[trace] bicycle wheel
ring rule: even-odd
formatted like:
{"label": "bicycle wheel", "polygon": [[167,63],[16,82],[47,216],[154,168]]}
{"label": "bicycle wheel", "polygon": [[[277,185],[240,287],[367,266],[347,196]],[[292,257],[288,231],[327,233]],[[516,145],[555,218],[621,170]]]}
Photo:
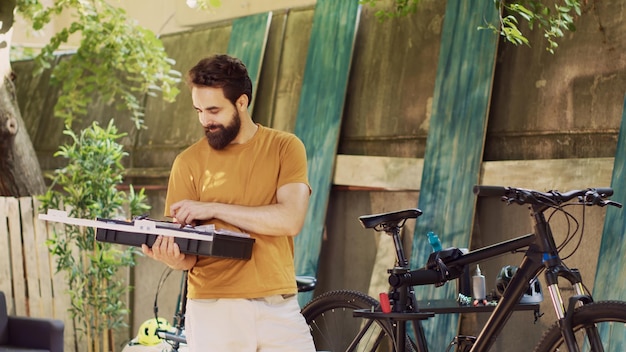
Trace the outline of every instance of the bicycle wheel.
{"label": "bicycle wheel", "polygon": [[[626,302],[612,301],[604,301],[585,305],[574,310],[572,323],[575,336],[580,351],[605,352],[621,352],[626,351]],[[544,334],[540,342],[534,350],[536,352],[545,352],[568,351],[562,336],[557,322]]]}
{"label": "bicycle wheel", "polygon": [[[387,321],[363,319],[353,317],[353,310],[358,309],[368,309],[379,307],[379,301],[359,291],[339,290],[325,293],[313,299],[302,309],[302,313],[310,328],[317,351],[341,352],[346,351],[370,351],[391,352],[395,351],[391,323]],[[407,346],[406,351],[415,351],[412,343],[407,337]]]}

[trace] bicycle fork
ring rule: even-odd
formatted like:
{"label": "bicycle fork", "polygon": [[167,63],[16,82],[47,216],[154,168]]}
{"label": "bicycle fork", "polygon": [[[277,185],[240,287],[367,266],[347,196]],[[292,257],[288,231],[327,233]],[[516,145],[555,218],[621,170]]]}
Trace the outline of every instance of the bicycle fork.
{"label": "bicycle fork", "polygon": [[[552,304],[558,320],[562,336],[570,352],[579,352],[579,348],[573,333],[572,319],[575,308],[582,305],[592,303],[593,299],[590,295],[585,293],[581,275],[578,269],[571,269],[567,268],[562,265],[556,265],[548,269],[545,274],[546,281]],[[576,293],[569,300],[567,310],[558,285],[558,277],[562,277],[569,281]],[[585,329],[586,331],[591,350],[596,351],[604,351],[601,343],[599,333],[594,325]]]}
{"label": "bicycle fork", "polygon": [[[573,332],[572,322],[575,308],[580,305],[588,304],[593,302],[591,295],[585,293],[580,272],[576,269],[571,269],[566,267],[561,260],[549,226],[543,214],[544,205],[532,206],[536,233],[540,235],[539,252],[546,271],[545,276],[546,282],[555,313],[557,317],[561,333],[569,352],[579,352],[579,348]],[[562,277],[568,281],[574,289],[576,295],[570,296],[568,307],[566,308],[558,284],[558,277]],[[603,351],[600,341],[598,332],[595,326],[586,328],[588,339],[593,351]],[[533,256],[537,259],[537,253]]]}

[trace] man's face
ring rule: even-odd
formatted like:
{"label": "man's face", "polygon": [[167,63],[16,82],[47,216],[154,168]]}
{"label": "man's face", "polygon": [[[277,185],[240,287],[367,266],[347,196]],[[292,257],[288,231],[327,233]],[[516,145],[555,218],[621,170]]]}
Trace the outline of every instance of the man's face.
{"label": "man's face", "polygon": [[220,150],[224,148],[237,138],[241,125],[241,121],[239,112],[233,104],[225,97],[221,88],[199,87],[192,87],[192,98],[194,107],[198,113],[199,120],[203,127],[209,144],[212,148]]}

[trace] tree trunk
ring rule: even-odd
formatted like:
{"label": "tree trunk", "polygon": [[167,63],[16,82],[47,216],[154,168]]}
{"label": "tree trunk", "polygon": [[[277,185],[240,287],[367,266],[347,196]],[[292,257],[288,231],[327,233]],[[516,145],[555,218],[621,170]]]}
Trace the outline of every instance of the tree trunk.
{"label": "tree trunk", "polygon": [[28,134],[18,106],[9,55],[15,5],[15,0],[1,0],[0,5],[0,133],[0,196],[12,196],[17,197],[44,194],[46,188],[40,166],[32,143]]}

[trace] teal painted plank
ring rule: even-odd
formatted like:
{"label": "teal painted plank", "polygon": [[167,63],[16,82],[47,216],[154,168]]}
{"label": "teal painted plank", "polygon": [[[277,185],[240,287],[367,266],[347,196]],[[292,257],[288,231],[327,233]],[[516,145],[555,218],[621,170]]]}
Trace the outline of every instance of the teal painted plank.
{"label": "teal painted plank", "polygon": [[259,77],[267,41],[272,16],[272,12],[268,12],[240,18],[233,20],[231,35],[228,46],[227,53],[240,59],[246,66],[251,79],[253,88],[252,97],[252,102],[249,107],[249,111],[252,112],[254,106]]}
{"label": "teal painted plank", "polygon": [[[308,162],[308,175],[312,190],[308,211],[303,229],[295,240],[295,249],[296,271],[298,275],[316,276],[328,201],[332,178],[332,172],[338,141],[345,97],[356,31],[360,11],[359,0],[318,0],[315,9],[299,105],[294,132],[306,145]],[[299,300],[302,304],[312,297],[312,292],[300,294]]]}
{"label": "teal painted plank", "polygon": [[[606,300],[626,300],[626,210],[613,207],[607,207],[596,272],[593,295],[595,301]],[[614,190],[614,195],[610,198],[625,205],[626,204],[626,99],[625,97],[622,119],[614,163],[611,185]],[[611,338],[613,344],[621,346],[614,350],[626,351],[626,334],[622,333],[613,334]],[[604,185],[589,185],[600,187]]]}
{"label": "teal painted plank", "polygon": [[[490,1],[449,0],[447,4],[441,37],[441,45],[434,92],[433,109],[427,141],[418,207],[425,213],[416,222],[410,263],[413,268],[424,266],[432,250],[425,235],[431,230],[438,234],[444,247],[468,247],[472,226],[475,204],[475,197],[472,192],[473,186],[479,182],[479,175],[486,129],[498,38],[497,34],[487,30],[476,30],[486,22],[497,23],[499,13]],[[456,334],[458,327],[458,316],[454,314],[438,315],[424,324],[431,350],[443,350]],[[442,287],[415,287],[418,299],[456,298],[456,285],[452,282]]]}

